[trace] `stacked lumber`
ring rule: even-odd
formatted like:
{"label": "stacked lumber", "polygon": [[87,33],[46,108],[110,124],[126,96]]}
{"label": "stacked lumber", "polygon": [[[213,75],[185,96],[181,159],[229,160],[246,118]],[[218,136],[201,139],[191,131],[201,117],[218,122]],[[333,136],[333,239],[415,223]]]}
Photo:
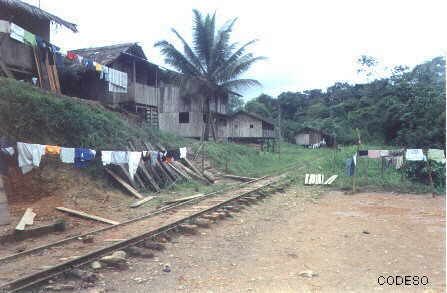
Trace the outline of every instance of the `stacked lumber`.
{"label": "stacked lumber", "polygon": [[[197,180],[205,184],[212,184],[215,180],[212,175],[208,173],[202,174],[194,164],[186,158],[179,161],[169,162],[159,162],[159,161],[148,163],[141,161],[133,179],[124,165],[113,166],[108,166],[105,170],[108,174],[130,194],[138,199],[138,201],[129,206],[134,208],[138,207],[156,197],[152,196],[144,196],[143,193],[149,192],[153,194],[161,192],[162,188],[167,188],[181,181]],[[161,145],[143,141],[142,140],[138,146],[137,142],[132,140],[128,142],[128,151],[165,151],[166,149]]]}
{"label": "stacked lumber", "polygon": [[325,181],[324,179],[324,175],[322,174],[305,174],[305,180],[304,184],[307,185],[329,185],[333,183],[338,176],[339,175],[334,175],[329,178]]}

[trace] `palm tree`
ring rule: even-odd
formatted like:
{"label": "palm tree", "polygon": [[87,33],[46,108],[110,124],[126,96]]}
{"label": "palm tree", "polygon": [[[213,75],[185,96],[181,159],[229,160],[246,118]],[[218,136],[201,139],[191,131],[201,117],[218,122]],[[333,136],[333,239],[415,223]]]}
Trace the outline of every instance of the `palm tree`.
{"label": "palm tree", "polygon": [[155,44],[165,57],[165,62],[182,74],[170,74],[170,81],[187,90],[189,95],[196,95],[201,100],[206,119],[206,124],[204,134],[204,140],[208,139],[210,127],[215,138],[212,115],[210,108],[210,101],[213,97],[235,95],[235,91],[261,85],[258,81],[253,79],[237,79],[256,62],[265,59],[265,57],[257,57],[245,50],[258,40],[252,40],[242,45],[230,42],[230,35],[237,18],[233,19],[225,23],[220,29],[216,30],[215,14],[203,17],[200,11],[193,9],[193,41],[191,47],[174,28],[171,29],[183,46],[183,53],[168,41],[160,41]]}

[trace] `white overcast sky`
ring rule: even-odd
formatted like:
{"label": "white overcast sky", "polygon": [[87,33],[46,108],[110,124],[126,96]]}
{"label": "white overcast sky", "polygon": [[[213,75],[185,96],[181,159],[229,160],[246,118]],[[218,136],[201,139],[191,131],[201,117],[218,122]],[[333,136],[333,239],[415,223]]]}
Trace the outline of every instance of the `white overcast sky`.
{"label": "white overcast sky", "polygon": [[[52,42],[66,50],[131,42],[139,42],[150,61],[163,66],[163,58],[153,44],[159,40],[176,41],[169,28],[175,27],[187,40],[191,40],[192,9],[196,8],[204,13],[217,11],[217,21],[221,24],[230,18],[239,17],[231,40],[243,42],[257,38],[260,42],[251,48],[255,55],[268,57],[267,61],[255,65],[245,76],[259,80],[264,87],[243,92],[245,101],[264,93],[275,97],[283,91],[298,91],[317,88],[324,89],[338,81],[354,83],[359,81],[356,60],[361,54],[376,57],[383,65],[390,66],[403,64],[411,67],[415,65],[447,53],[446,21],[447,1],[422,0],[375,0],[331,1],[314,0],[274,1],[214,0],[195,1],[95,0],[40,0],[41,8],[79,25],[80,33],[74,34],[62,27],[52,34]],[[38,5],[39,0],[26,0],[29,4]]]}

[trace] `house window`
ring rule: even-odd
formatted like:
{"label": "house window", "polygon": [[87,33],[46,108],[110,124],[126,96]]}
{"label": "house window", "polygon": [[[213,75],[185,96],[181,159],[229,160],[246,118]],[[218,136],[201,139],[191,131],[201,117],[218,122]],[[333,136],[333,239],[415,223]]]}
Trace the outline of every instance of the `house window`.
{"label": "house window", "polygon": [[179,123],[183,124],[185,123],[189,123],[189,112],[179,112]]}
{"label": "house window", "polygon": [[254,127],[253,124],[250,124],[250,128],[253,128]]}

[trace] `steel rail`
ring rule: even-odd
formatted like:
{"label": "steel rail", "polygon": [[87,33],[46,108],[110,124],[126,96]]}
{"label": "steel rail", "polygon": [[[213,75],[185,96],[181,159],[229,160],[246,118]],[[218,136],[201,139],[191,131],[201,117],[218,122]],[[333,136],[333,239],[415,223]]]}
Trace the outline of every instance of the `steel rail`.
{"label": "steel rail", "polygon": [[[104,248],[99,249],[74,259],[42,271],[31,274],[8,283],[1,286],[0,289],[3,292],[15,292],[32,286],[59,275],[65,272],[89,263],[94,260],[106,255],[113,251],[118,250],[135,245],[147,239],[152,238],[176,228],[179,225],[189,220],[214,210],[229,203],[256,191],[278,182],[281,179],[274,180],[229,199],[198,212],[179,220],[150,231],[146,232],[134,237],[127,239]],[[259,177],[257,181],[262,180]]]}
{"label": "steel rail", "polygon": [[72,241],[76,240],[80,237],[84,237],[90,235],[94,235],[98,233],[119,227],[157,215],[163,212],[189,204],[202,201],[212,196],[223,192],[242,187],[243,185],[247,185],[274,175],[268,175],[254,180],[230,186],[224,188],[204,195],[205,196],[195,199],[189,200],[165,207],[158,209],[140,217],[134,218],[116,225],[114,225],[95,230],[58,241],[54,242],[34,248],[15,254],[0,258],[0,264],[16,258],[34,253],[41,250],[60,245]]}

